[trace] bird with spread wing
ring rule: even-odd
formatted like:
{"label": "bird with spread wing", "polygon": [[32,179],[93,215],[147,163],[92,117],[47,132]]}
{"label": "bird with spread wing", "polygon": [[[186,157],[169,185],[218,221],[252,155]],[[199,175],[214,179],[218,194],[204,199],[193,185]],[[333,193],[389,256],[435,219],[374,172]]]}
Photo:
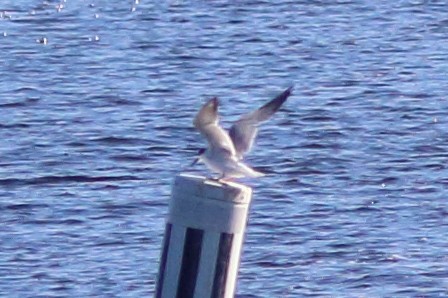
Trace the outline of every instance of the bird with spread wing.
{"label": "bird with spread wing", "polygon": [[201,160],[210,169],[220,175],[219,180],[224,180],[232,178],[253,177],[259,177],[264,175],[243,163],[243,158],[252,148],[257,135],[259,124],[269,119],[283,104],[292,93],[292,86],[284,91],[279,95],[255,111],[244,115],[233,124],[228,133],[219,125],[218,107],[219,103],[218,99],[215,97],[207,101],[201,108],[194,119],[193,123],[195,127],[208,142],[208,148],[199,150],[198,156],[192,165]]}

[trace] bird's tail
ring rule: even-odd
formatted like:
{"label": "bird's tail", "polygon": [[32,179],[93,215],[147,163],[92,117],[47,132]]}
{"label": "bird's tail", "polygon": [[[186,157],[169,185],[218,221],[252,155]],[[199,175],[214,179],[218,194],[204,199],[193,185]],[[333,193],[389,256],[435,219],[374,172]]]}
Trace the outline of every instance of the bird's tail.
{"label": "bird's tail", "polygon": [[265,176],[265,174],[254,170],[252,168],[252,176],[250,177],[260,177]]}
{"label": "bird's tail", "polygon": [[245,176],[250,177],[260,177],[265,176],[265,174],[261,172],[257,171],[242,163],[240,163],[240,169],[244,172]]}

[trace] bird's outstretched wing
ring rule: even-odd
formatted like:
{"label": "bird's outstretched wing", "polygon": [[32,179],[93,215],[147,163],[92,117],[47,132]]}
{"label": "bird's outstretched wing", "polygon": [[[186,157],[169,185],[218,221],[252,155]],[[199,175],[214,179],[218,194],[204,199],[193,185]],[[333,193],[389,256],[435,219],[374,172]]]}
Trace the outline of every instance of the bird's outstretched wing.
{"label": "bird's outstretched wing", "polygon": [[282,105],[291,94],[293,86],[291,86],[279,95],[258,109],[250,113],[244,115],[234,123],[229,132],[230,137],[233,143],[238,158],[241,159],[243,155],[251,150],[258,131],[258,124],[270,118]]}
{"label": "bird's outstretched wing", "polygon": [[218,99],[215,97],[205,103],[201,108],[197,114],[193,122],[195,127],[206,139],[209,144],[209,148],[212,150],[221,151],[225,151],[232,156],[235,155],[235,149],[233,143],[228,134],[223,128],[219,126],[219,122],[218,109],[219,103]]}

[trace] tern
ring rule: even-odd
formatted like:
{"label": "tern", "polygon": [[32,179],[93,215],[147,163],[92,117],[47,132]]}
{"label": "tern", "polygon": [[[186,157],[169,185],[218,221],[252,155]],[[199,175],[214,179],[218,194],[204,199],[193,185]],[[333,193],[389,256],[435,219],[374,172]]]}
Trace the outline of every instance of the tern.
{"label": "tern", "polygon": [[217,181],[235,178],[252,177],[257,177],[264,176],[264,174],[255,170],[243,163],[243,156],[250,151],[254,143],[258,130],[258,125],[267,120],[278,110],[291,94],[292,88],[291,86],[279,95],[258,109],[250,113],[244,115],[233,124],[228,133],[219,124],[218,108],[219,104],[217,97],[208,100],[200,109],[195,117],[193,122],[194,126],[208,142],[208,148],[203,148],[199,150],[198,155],[192,164],[193,165],[200,161],[204,163],[208,168],[220,175]]}

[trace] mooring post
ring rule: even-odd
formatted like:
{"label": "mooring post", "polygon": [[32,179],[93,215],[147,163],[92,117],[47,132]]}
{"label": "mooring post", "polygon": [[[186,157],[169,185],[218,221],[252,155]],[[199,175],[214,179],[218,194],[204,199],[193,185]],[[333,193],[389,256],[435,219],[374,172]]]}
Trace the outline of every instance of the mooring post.
{"label": "mooring post", "polygon": [[234,296],[235,289],[250,200],[252,192],[251,188],[234,182],[223,183],[196,176],[182,174],[176,177],[173,187],[160,262],[159,272],[155,296],[157,298],[229,298]]}

